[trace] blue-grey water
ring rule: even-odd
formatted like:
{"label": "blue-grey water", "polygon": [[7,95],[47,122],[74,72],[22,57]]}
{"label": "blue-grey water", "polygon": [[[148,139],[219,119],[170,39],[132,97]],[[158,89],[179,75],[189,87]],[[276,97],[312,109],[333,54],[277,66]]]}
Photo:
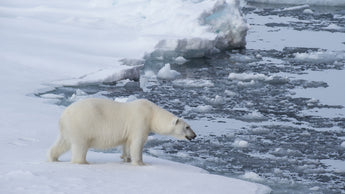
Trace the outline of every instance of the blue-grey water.
{"label": "blue-grey water", "polygon": [[[282,49],[246,49],[230,50],[204,58],[190,59],[185,64],[179,64],[166,58],[158,58],[147,57],[141,79],[149,80],[143,91],[139,81],[128,81],[109,84],[87,85],[72,87],[57,87],[47,92],[35,94],[39,96],[49,93],[64,96],[55,103],[66,106],[73,102],[75,95],[91,96],[97,94],[110,98],[125,97],[146,98],[193,123],[201,120],[206,122],[202,128],[194,131],[202,130],[197,138],[191,142],[168,139],[152,136],[145,146],[144,152],[149,155],[198,166],[212,173],[241,179],[246,172],[253,172],[261,178],[251,180],[270,186],[274,193],[345,193],[345,171],[330,168],[327,161],[339,161],[345,166],[345,148],[340,146],[345,140],[345,117],[343,104],[326,104],[312,96],[302,97],[296,94],[295,90],[302,89],[308,90],[328,88],[330,84],[325,81],[305,79],[303,75],[313,72],[344,71],[345,57],[344,51],[333,52],[323,48],[293,47],[287,46]],[[306,7],[302,9],[293,9],[289,11],[281,11],[283,6],[271,6],[259,4],[254,4],[243,8],[244,15],[254,15],[262,17],[288,17],[294,19],[290,22],[268,22],[264,27],[271,30],[292,29],[296,31],[322,31],[344,34],[343,44],[345,44],[345,8]],[[176,81],[145,78],[144,71],[156,72],[168,61],[172,68],[182,74]],[[304,60],[296,58],[296,53],[309,55],[314,52],[326,53],[320,60]],[[229,79],[229,73],[261,75],[261,78],[251,79]],[[323,114],[323,111],[343,112],[334,115]],[[303,9],[313,9],[313,14],[303,13]],[[235,145],[237,140],[242,140],[242,146]],[[321,114],[310,114],[315,110]]]}

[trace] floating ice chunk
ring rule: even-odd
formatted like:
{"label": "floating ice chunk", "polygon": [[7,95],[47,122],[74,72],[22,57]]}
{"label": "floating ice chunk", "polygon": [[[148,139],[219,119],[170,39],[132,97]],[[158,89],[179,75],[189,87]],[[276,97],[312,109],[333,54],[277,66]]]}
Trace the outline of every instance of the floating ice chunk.
{"label": "floating ice chunk", "polygon": [[213,109],[212,106],[208,105],[200,105],[196,107],[191,107],[187,105],[184,108],[184,113],[193,112],[201,113],[205,113],[209,112]]}
{"label": "floating ice chunk", "polygon": [[214,99],[212,99],[211,103],[217,105],[225,104],[226,103],[226,99],[224,97],[217,95],[216,96]]}
{"label": "floating ice chunk", "polygon": [[175,57],[175,62],[179,64],[183,64],[187,62],[188,60],[181,56],[180,56],[176,58]]}
{"label": "floating ice chunk", "polygon": [[122,103],[129,102],[133,101],[137,99],[137,97],[133,95],[131,95],[127,97],[116,97],[114,100],[114,101],[119,102],[124,102]]}
{"label": "floating ice chunk", "polygon": [[238,94],[230,90],[225,90],[224,93],[228,96],[230,97],[235,96]]}
{"label": "floating ice chunk", "polygon": [[85,96],[87,96],[87,92],[86,94],[83,90],[80,89],[77,89],[73,95],[72,93],[72,95],[69,99],[69,101],[74,102],[74,101],[78,101],[78,100],[86,98]]}
{"label": "floating ice chunk", "polygon": [[306,9],[302,11],[304,12],[302,13],[307,14],[313,14],[315,12],[310,9]]}
{"label": "floating ice chunk", "polygon": [[203,113],[206,113],[212,110],[212,106],[208,105],[200,105],[196,107],[193,109],[195,112]]}
{"label": "floating ice chunk", "polygon": [[261,56],[263,55],[257,54],[254,56],[258,59],[262,59],[263,57]]}
{"label": "floating ice chunk", "polygon": [[215,105],[221,105],[226,103],[226,99],[224,97],[217,95],[216,94],[215,98],[205,98],[210,104]]}
{"label": "floating ice chunk", "polygon": [[305,53],[295,53],[294,56],[294,60],[304,62],[311,62],[319,64],[320,63],[330,63],[338,61],[345,60],[345,54],[342,52],[328,51],[318,50],[320,51],[316,51]]}
{"label": "floating ice chunk", "polygon": [[178,79],[173,81],[173,85],[176,87],[181,87],[192,88],[209,87],[214,87],[214,83],[213,82],[209,80],[193,79]]}
{"label": "floating ice chunk", "polygon": [[248,87],[246,86],[251,86],[255,85],[258,81],[262,81],[267,82],[271,84],[283,84],[289,82],[289,79],[285,77],[275,76],[267,76],[263,74],[255,73],[230,73],[228,77],[231,80],[237,81],[239,86]]}
{"label": "floating ice chunk", "polygon": [[166,65],[160,69],[157,75],[158,78],[161,79],[172,80],[179,76],[180,75],[181,75],[180,73],[174,70],[172,70],[169,63],[166,63],[168,64],[164,64]]}
{"label": "floating ice chunk", "polygon": [[248,180],[257,181],[263,181],[263,178],[258,175],[257,173],[251,172],[245,172],[244,176],[243,174],[242,177],[243,178]]}
{"label": "floating ice chunk", "polygon": [[282,174],[284,172],[282,170],[278,168],[274,168],[273,172],[276,174]]}
{"label": "floating ice chunk", "polygon": [[81,89],[77,89],[73,95],[72,93],[72,96],[68,98],[68,101],[71,102],[75,102],[83,99],[90,98],[105,98],[104,95],[104,94],[108,93],[106,91],[102,91],[94,94],[88,94],[82,90]]}
{"label": "floating ice chunk", "polygon": [[251,82],[246,82],[240,81],[239,80],[238,85],[244,87],[252,86],[256,84],[256,81],[254,80],[249,81]]}
{"label": "floating ice chunk", "polygon": [[247,148],[249,144],[248,143],[248,142],[244,140],[236,139],[233,144],[234,147],[241,148]]}
{"label": "floating ice chunk", "polygon": [[308,190],[313,191],[319,191],[320,189],[320,187],[316,186],[312,187]]}
{"label": "floating ice chunk", "polygon": [[233,80],[246,81],[259,80],[263,81],[270,80],[272,79],[272,77],[267,76],[263,74],[251,73],[230,73],[228,77],[231,80]]}
{"label": "floating ice chunk", "polygon": [[250,113],[241,117],[241,120],[244,120],[248,122],[257,122],[266,121],[267,119],[267,117],[266,117],[259,112],[258,111],[254,111]]}
{"label": "floating ice chunk", "polygon": [[345,142],[344,140],[341,144],[341,147],[345,148]]}

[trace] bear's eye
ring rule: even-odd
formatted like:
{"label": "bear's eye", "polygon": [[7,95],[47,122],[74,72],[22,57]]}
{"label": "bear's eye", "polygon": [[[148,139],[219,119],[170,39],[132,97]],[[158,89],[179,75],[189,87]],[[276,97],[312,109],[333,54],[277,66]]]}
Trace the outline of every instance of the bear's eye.
{"label": "bear's eye", "polygon": [[188,126],[185,128],[189,130],[191,128]]}

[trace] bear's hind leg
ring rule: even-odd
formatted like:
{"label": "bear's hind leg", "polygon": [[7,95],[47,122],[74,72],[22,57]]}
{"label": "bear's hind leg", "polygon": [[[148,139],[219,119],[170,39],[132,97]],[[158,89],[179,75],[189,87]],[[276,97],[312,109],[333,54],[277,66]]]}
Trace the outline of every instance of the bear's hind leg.
{"label": "bear's hind leg", "polygon": [[88,146],[84,145],[76,144],[72,144],[72,156],[71,163],[82,164],[88,164],[87,160],[86,162],[86,157],[88,149]]}
{"label": "bear's hind leg", "polygon": [[55,143],[50,149],[47,156],[48,156],[48,161],[52,162],[57,161],[58,161],[59,156],[61,156],[61,155],[69,150],[70,150],[71,146],[69,142],[62,137],[61,135],[61,133]]}

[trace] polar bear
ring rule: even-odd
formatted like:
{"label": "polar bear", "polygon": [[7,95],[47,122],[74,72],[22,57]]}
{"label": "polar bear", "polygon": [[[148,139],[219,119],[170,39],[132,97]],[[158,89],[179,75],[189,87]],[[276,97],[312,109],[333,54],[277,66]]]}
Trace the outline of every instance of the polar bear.
{"label": "polar bear", "polygon": [[126,162],[130,162],[134,165],[144,165],[142,158],[142,151],[145,143],[150,132],[165,135],[169,135],[181,139],[192,140],[197,136],[186,122],[151,102],[147,100],[141,99],[126,103],[121,103],[105,99],[90,98],[76,102],[66,108],[62,114],[59,123],[60,129],[60,133],[56,142],[51,148],[48,153],[48,161],[57,161],[59,156],[71,149],[72,153],[71,163],[87,164],[86,155],[89,148],[103,149],[107,149],[122,145],[123,151],[121,158]]}

